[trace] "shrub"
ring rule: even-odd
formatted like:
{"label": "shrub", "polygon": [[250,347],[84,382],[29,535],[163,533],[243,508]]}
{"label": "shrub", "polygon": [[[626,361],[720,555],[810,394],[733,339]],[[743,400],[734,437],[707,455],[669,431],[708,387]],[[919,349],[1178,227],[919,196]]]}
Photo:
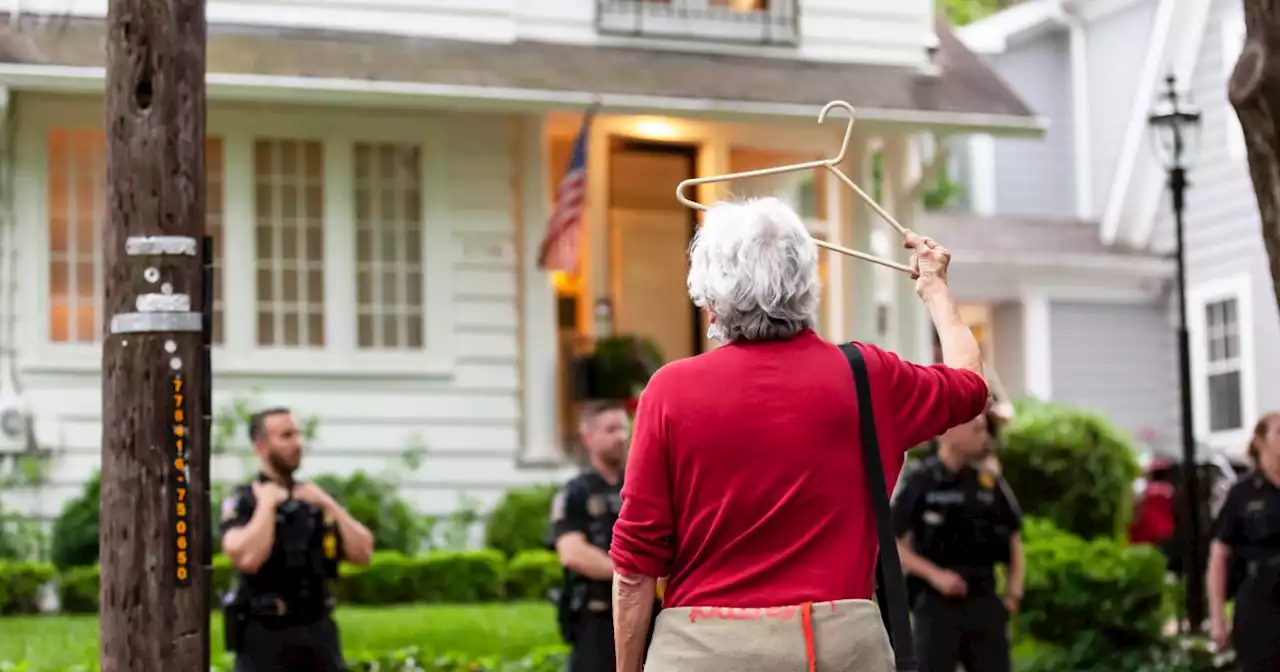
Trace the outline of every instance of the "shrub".
{"label": "shrub", "polygon": [[544,550],[551,506],[556,490],[554,486],[543,485],[508,490],[490,514],[485,530],[486,546],[499,550],[511,558],[521,551]]}
{"label": "shrub", "polygon": [[342,565],[341,578],[334,587],[341,600],[354,604],[396,604],[416,602],[477,602],[498,599],[504,596],[505,558],[496,550],[474,551],[439,551],[416,557],[407,557],[399,553],[387,551],[378,552],[369,566]]}
{"label": "shrub", "polygon": [[1162,633],[1165,572],[1164,557],[1150,546],[1129,546],[1121,541],[1109,539],[1085,540],[1056,528],[1051,521],[1027,519],[1024,528],[1024,548],[1026,567],[1023,604],[1016,621],[1017,631],[1046,644],[1069,649],[1086,639],[1091,643],[1085,648],[1098,655],[1108,655],[1114,652],[1149,649],[1158,643]]}
{"label": "shrub", "polygon": [[88,567],[78,567],[61,572],[58,581],[58,593],[61,612],[68,613],[97,613],[99,609],[100,567],[96,565]]}
{"label": "shrub", "polygon": [[1122,536],[1132,514],[1132,484],[1139,474],[1139,465],[1127,439],[1100,415],[1057,404],[1025,404],[1002,433],[1001,467],[1025,514],[1049,519],[1062,529],[1087,539]]}
{"label": "shrub", "polygon": [[56,570],[51,564],[35,562],[0,563],[0,615],[31,614],[40,612],[40,601],[42,588],[55,576]]}
{"label": "shrub", "polygon": [[535,600],[546,599],[550,590],[563,582],[563,570],[556,553],[544,550],[534,550],[519,552],[509,563],[506,578],[506,595],[512,599]]}
{"label": "shrub", "polygon": [[100,472],[96,472],[86,483],[80,496],[66,503],[54,523],[51,535],[51,560],[60,569],[89,566],[98,562],[99,550]]}
{"label": "shrub", "polygon": [[[544,600],[550,588],[561,582],[560,564],[555,554],[547,551],[522,552],[509,562],[498,550],[437,551],[412,558],[390,550],[376,552],[369,566],[342,565],[339,578],[334,584],[334,591],[341,601],[348,604],[383,605],[418,603],[469,603],[493,601],[505,598],[521,600]],[[63,611],[74,613],[93,613],[98,609],[99,567],[95,565],[65,570],[58,575],[57,587]],[[216,555],[213,562],[214,609],[219,608],[223,596],[231,587],[235,570],[226,556]],[[6,568],[24,566],[17,564],[0,564],[0,581]],[[38,583],[47,582],[55,573],[50,569]],[[4,602],[4,593],[0,592],[0,610]]]}
{"label": "shrub", "polygon": [[374,535],[378,548],[410,555],[416,554],[423,549],[430,533],[426,519],[415,511],[409,504],[395,495],[397,488],[392,484],[359,470],[347,477],[329,474],[318,476],[313,481],[336,500],[357,520],[369,528]]}

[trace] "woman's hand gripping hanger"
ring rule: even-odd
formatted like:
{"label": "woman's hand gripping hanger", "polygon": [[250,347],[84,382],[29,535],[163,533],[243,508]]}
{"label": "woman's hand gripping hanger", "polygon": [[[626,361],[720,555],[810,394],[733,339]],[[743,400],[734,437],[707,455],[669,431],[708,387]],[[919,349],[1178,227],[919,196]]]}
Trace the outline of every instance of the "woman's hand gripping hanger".
{"label": "woman's hand gripping hanger", "polygon": [[[849,114],[849,120],[838,156],[831,158],[784,166],[715,176],[684,180],[678,185],[676,195],[679,202],[691,208],[704,211],[709,210],[709,206],[689,199],[684,194],[686,187],[820,168],[825,168],[851,189],[873,210],[905,237],[908,231],[837,167],[845,159],[852,136],[856,117],[854,108],[846,101],[831,101],[818,114],[818,122],[823,123],[831,110],[836,107],[844,108]],[[828,250],[904,272],[915,278],[916,272],[907,265],[863,252],[815,239],[817,245]]]}

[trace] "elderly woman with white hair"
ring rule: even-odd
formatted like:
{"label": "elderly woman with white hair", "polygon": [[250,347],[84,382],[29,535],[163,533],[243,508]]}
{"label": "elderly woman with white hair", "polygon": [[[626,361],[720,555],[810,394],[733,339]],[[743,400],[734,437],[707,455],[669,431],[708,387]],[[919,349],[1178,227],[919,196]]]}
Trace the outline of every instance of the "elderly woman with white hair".
{"label": "elderly woman with white hair", "polygon": [[[614,609],[618,672],[801,672],[880,672],[894,669],[892,649],[872,597],[878,545],[859,446],[859,413],[853,378],[844,353],[814,333],[820,294],[816,245],[793,210],[774,198],[723,204],[711,208],[691,247],[688,286],[691,299],[709,315],[711,336],[723,344],[713,351],[667,364],[652,377],[640,400],[622,494],[624,502],[609,551],[615,566]],[[887,487],[897,480],[907,450],[983,413],[988,400],[978,345],[956,310],[947,285],[948,252],[929,239],[911,234],[904,241],[912,255],[916,292],[927,308],[941,340],[944,364],[919,366],[869,344],[857,345],[867,363]],[[666,577],[663,604],[645,661],[646,640],[657,577]]]}

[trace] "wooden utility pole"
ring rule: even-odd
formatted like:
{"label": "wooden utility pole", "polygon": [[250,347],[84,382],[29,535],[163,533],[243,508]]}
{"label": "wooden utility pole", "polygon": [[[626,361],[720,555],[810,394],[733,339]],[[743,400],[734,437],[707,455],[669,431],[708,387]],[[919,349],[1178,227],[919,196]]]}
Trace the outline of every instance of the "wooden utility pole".
{"label": "wooden utility pole", "polygon": [[1251,176],[1260,212],[1262,238],[1267,252],[1276,302],[1280,308],[1280,125],[1280,6],[1270,0],[1243,0],[1246,29],[1245,44],[1229,81],[1228,94],[1241,122],[1246,145]]}
{"label": "wooden utility pole", "polygon": [[201,397],[205,382],[200,349],[204,292],[200,253],[204,227],[205,70],[206,24],[204,0],[110,0],[107,23],[106,116],[108,213],[104,238],[106,278],[104,311],[101,522],[101,667],[104,672],[195,672],[207,669],[209,602],[207,595],[208,464],[201,426]]}

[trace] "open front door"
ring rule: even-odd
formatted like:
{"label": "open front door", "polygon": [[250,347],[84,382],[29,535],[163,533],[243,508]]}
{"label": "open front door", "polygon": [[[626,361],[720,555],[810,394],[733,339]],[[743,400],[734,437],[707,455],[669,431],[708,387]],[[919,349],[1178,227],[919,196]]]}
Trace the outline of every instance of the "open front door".
{"label": "open front door", "polygon": [[678,182],[696,176],[696,148],[685,146],[619,141],[611,152],[609,213],[611,288],[614,300],[615,327],[617,332],[650,338],[656,343],[665,361],[692,356],[704,350],[705,321],[688,297],[686,286],[688,247],[697,222],[695,211],[678,204],[674,195]]}

